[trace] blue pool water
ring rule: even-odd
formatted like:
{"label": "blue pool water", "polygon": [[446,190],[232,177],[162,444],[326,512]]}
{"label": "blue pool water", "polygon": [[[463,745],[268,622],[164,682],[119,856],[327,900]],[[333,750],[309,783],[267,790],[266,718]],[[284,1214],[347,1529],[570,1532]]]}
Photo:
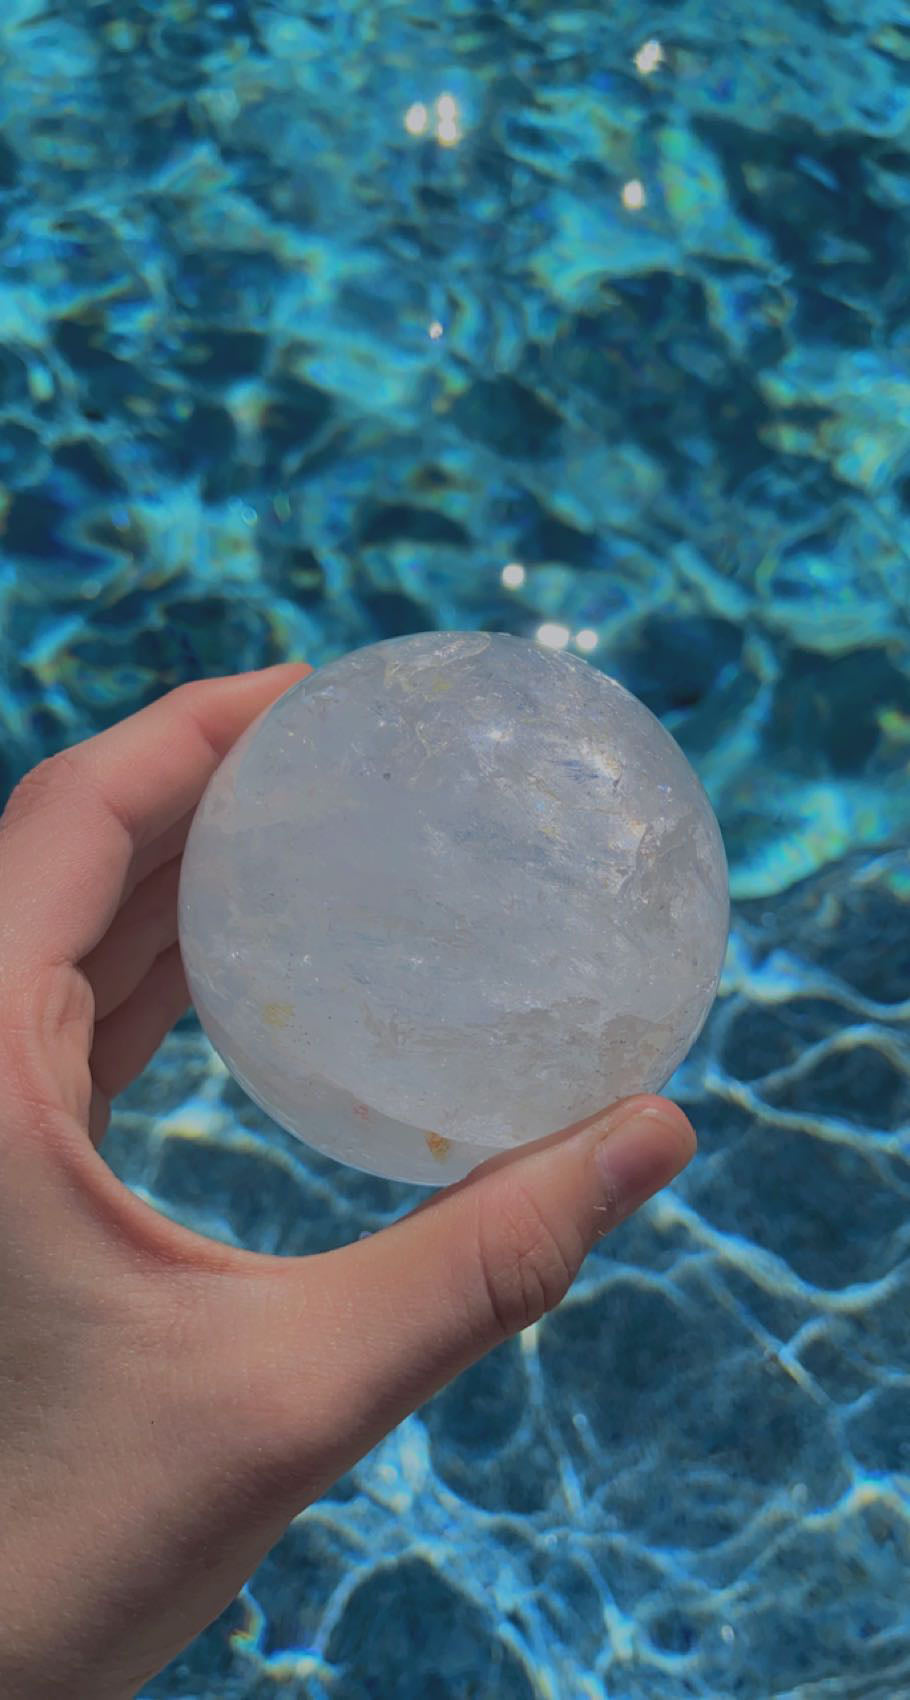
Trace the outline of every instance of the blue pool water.
{"label": "blue pool water", "polygon": [[[735,916],[722,994],[699,1045],[672,1085],[700,1132],[700,1156],[676,1185],[599,1249],[561,1309],[443,1391],[295,1524],[226,1614],[146,1690],[146,1700],[683,1700],[906,1700],[910,1695],[910,857],[910,14],[905,0],[583,0],[565,9],[529,0],[123,0],[4,0],[0,32],[0,577],[4,789],[40,756],[116,720],[179,681],[302,655],[317,664],[373,637],[439,627],[595,635],[588,653],[663,716],[709,787],[729,848]],[[401,1213],[417,1195],[312,1157],[244,1100],[186,1019],[118,1109],[105,1149],[118,1173],[167,1213],[237,1244],[290,1255],[345,1242]]]}

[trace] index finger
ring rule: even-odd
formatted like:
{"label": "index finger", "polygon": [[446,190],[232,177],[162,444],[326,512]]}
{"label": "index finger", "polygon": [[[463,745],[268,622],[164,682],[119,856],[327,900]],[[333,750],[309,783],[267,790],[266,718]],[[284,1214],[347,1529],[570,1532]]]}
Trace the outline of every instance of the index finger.
{"label": "index finger", "polygon": [[266,707],[313,669],[301,663],[286,663],[265,670],[183,685],[108,730],[47,759],[22,780],[0,820],[0,957],[4,976],[32,967],[79,961],[101,939],[117,912],[137,857],[151,872],[156,842],[173,844],[174,828],[192,813],[214,771],[238,737]]}

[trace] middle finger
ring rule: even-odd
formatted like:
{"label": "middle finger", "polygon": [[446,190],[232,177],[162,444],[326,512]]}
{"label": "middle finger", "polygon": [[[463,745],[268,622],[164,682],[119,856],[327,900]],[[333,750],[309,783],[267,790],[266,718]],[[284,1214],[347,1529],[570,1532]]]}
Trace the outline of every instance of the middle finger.
{"label": "middle finger", "polygon": [[136,852],[124,885],[123,898],[124,904],[138,886],[164,864],[182,855],[191,823],[196,811],[194,807],[151,843]]}

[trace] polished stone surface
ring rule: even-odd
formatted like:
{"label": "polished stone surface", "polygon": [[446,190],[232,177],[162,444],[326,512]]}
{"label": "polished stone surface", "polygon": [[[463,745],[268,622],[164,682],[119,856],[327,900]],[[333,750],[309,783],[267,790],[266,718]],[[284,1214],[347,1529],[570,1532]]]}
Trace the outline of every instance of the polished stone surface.
{"label": "polished stone surface", "polygon": [[661,1088],[689,1049],[714,999],[726,945],[729,907],[724,846],[707,796],[677,744],[641,701],[587,663],[508,635],[476,633],[418,635],[372,645],[343,657],[294,687],[243,737],[214,776],[193,823],[184,857],[180,896],[181,946],[195,1007],[210,1037],[241,1083],[278,1121],[324,1152],[391,1178],[439,1184],[462,1175],[485,1156],[562,1128],[633,1092]]}

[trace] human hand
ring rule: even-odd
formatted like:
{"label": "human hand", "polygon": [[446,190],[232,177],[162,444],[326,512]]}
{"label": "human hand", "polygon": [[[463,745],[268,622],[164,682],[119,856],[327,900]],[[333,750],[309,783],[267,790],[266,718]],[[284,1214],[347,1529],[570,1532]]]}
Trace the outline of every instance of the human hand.
{"label": "human hand", "polygon": [[657,1097],[628,1100],[594,1121],[493,1160],[379,1234],[330,1253],[285,1259],[244,1252],[207,1240],[160,1216],[118,1181],[98,1152],[113,1098],[141,1071],[189,1001],[177,943],[176,897],[181,852],[193,810],[219,760],[253,718],[308,670],[292,666],[182,687],[128,720],[39,766],[16,790],[0,823],[0,1521],[0,1692],[6,1700],[126,1700],[224,1608],[296,1514],[443,1383],[560,1300],[592,1244],[674,1176],[693,1154],[694,1135],[682,1112]]}

